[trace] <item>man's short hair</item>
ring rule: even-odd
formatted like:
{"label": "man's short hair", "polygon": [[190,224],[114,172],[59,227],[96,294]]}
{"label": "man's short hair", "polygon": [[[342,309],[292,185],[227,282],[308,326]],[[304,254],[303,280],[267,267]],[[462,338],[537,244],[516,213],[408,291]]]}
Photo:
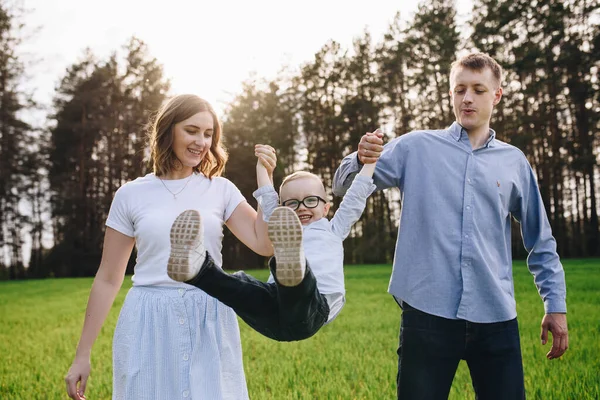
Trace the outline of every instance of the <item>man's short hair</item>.
{"label": "man's short hair", "polygon": [[489,67],[499,86],[501,86],[503,73],[502,68],[494,59],[487,54],[483,53],[471,53],[460,58],[452,63],[450,73],[450,81],[452,81],[452,75],[458,67],[461,67],[480,72]]}

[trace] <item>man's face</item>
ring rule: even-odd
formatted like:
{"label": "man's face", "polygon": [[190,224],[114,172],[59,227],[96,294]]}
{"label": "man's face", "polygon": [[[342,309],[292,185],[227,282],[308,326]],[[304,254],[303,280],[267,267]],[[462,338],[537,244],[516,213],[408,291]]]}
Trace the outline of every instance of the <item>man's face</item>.
{"label": "man's face", "polygon": [[452,97],[454,114],[457,122],[469,132],[475,133],[488,131],[492,112],[495,105],[499,103],[502,95],[502,89],[499,83],[495,78],[490,68],[485,67],[482,71],[477,71],[462,67],[457,67],[453,72],[451,76],[451,85],[450,96]]}

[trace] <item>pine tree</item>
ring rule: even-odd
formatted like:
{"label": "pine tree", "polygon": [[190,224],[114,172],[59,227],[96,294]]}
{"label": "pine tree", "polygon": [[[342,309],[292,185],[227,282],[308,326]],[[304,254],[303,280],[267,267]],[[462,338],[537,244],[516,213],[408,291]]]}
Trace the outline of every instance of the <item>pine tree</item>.
{"label": "pine tree", "polygon": [[19,21],[23,12],[16,5],[11,7],[4,1],[0,1],[0,227],[0,278],[16,279],[25,277],[25,272],[22,250],[22,239],[28,219],[20,210],[20,202],[26,190],[25,184],[38,177],[25,175],[29,172],[25,167],[25,160],[31,156],[31,152],[26,145],[31,134],[31,127],[21,119],[20,114],[29,107],[28,97],[19,86],[20,81],[24,76],[24,66],[22,60],[18,57],[17,49],[21,43],[20,34],[21,25]]}
{"label": "pine tree", "polygon": [[[252,194],[256,187],[255,167],[257,162],[254,152],[254,144],[269,144],[277,150],[278,164],[274,172],[274,182],[277,189],[285,174],[293,169],[295,160],[295,144],[297,137],[297,123],[289,101],[289,94],[279,86],[283,83],[277,80],[271,82],[245,83],[241,93],[237,95],[225,112],[224,121],[224,135],[223,139],[229,154],[229,160],[224,175],[235,184],[253,207],[257,206]],[[235,238],[231,233],[227,232],[225,236],[223,258],[225,264],[235,268],[263,266],[265,262],[264,258],[255,254]]]}
{"label": "pine tree", "polygon": [[70,67],[57,92],[54,102],[56,123],[51,132],[52,139],[50,181],[55,245],[47,260],[55,276],[88,276],[94,274],[99,264],[105,222],[114,193],[122,184],[142,174],[144,170],[143,159],[145,144],[145,127],[151,112],[157,109],[162,102],[169,86],[162,76],[162,68],[154,58],[150,57],[144,43],[134,38],[126,46],[125,68],[122,74],[121,61],[115,52],[107,61],[98,61],[88,50],[82,61]]}

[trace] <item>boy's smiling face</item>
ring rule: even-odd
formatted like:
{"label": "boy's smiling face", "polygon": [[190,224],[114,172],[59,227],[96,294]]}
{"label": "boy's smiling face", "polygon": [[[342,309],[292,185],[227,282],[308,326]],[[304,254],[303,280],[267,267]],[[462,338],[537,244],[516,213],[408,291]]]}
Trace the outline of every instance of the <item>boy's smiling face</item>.
{"label": "boy's smiling face", "polygon": [[[302,177],[288,182],[280,189],[281,204],[283,204],[288,200],[294,199],[300,201],[310,196],[317,196],[326,200],[326,195],[321,181],[316,178],[308,177]],[[319,200],[316,208],[307,208],[302,202],[295,211],[299,218],[303,226],[307,225],[320,219],[326,216],[330,208],[330,204]]]}

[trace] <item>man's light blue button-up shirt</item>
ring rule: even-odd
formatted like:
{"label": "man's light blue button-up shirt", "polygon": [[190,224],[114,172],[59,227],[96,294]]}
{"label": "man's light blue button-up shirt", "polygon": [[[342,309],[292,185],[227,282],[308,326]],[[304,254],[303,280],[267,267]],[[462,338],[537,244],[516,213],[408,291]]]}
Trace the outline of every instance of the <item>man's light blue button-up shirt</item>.
{"label": "man's light blue button-up shirt", "polygon": [[[520,222],[523,241],[529,255],[527,262],[547,312],[566,312],[566,291],[564,273],[534,174],[525,156],[518,148],[496,139],[494,130],[490,130],[490,137],[483,147],[473,150],[466,131],[456,121],[447,130],[415,131],[396,138],[385,145],[374,174],[374,182],[378,189],[396,187],[400,189],[402,209],[389,293],[420,310],[446,318],[486,323],[510,320],[516,317],[511,252],[511,216]],[[337,195],[343,195],[360,168],[356,152],[344,158],[334,177],[333,191]]]}

